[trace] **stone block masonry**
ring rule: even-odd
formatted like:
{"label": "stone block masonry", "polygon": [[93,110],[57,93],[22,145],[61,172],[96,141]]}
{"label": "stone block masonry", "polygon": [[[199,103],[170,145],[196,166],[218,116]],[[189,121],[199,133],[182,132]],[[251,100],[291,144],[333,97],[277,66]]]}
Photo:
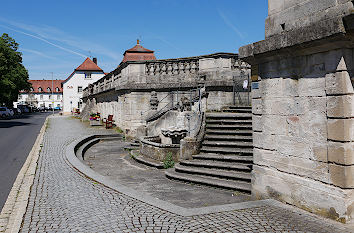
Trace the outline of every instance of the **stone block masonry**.
{"label": "stone block masonry", "polygon": [[257,198],[271,197],[321,215],[343,222],[354,222],[354,156],[353,152],[354,134],[354,92],[353,88],[354,54],[352,43],[352,20],[353,4],[349,1],[323,1],[307,0],[287,1],[269,0],[269,16],[266,21],[266,40],[240,48],[240,57],[257,69],[252,69],[252,79],[257,85],[253,84],[252,97],[254,140],[254,163],[252,193]]}
{"label": "stone block masonry", "polygon": [[[241,105],[245,105],[249,104],[248,97],[248,90],[243,89],[242,85],[244,80],[248,79],[250,71],[249,65],[239,60],[237,54],[225,53],[219,53],[202,56],[185,58],[132,62],[126,62],[121,64],[118,68],[84,90],[84,95],[83,99],[86,107],[83,116],[87,118],[90,112],[99,111],[104,118],[112,113],[116,124],[126,133],[131,136],[136,136],[137,129],[141,126],[147,125],[145,121],[152,112],[150,104],[152,90],[156,93],[158,102],[155,111],[159,111],[172,101],[176,104],[181,101],[182,93],[204,86],[208,95],[207,101],[204,105],[203,111],[208,110],[215,110],[220,111],[224,105],[232,105],[235,97],[236,104]],[[233,92],[234,89],[238,92],[237,99]],[[190,98],[187,94],[185,97]]]}

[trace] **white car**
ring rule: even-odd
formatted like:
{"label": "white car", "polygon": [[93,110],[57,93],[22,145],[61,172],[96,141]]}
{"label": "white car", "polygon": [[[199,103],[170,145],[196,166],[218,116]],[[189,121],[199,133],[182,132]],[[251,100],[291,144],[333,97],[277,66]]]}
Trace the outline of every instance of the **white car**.
{"label": "white car", "polygon": [[10,110],[6,107],[0,107],[0,116],[1,118],[5,118],[11,116]]}

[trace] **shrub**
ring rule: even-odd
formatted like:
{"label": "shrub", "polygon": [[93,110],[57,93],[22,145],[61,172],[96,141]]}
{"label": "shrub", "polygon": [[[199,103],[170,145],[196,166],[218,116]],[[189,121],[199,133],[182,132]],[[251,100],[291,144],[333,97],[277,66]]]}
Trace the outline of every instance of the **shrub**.
{"label": "shrub", "polygon": [[175,163],[173,160],[172,152],[168,152],[165,157],[163,163],[163,165],[165,169],[172,168],[174,167]]}

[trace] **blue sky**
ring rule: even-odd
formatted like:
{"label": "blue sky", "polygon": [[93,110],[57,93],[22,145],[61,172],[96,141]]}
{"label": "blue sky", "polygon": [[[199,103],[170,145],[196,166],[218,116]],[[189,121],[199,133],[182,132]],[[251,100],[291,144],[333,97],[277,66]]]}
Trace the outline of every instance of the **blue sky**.
{"label": "blue sky", "polygon": [[122,60],[124,51],[134,46],[139,37],[143,46],[154,51],[157,59],[173,58],[202,55],[218,52],[228,52],[237,53],[240,46],[264,39],[264,22],[267,15],[267,0],[134,0],[128,1],[114,0],[110,1],[84,0],[65,0],[55,1],[43,0],[20,0],[2,1],[0,12],[0,33],[7,33],[20,44],[20,50],[23,54],[23,63],[28,70],[31,79],[51,79],[50,71],[54,73],[54,79],[66,79],[76,67],[82,63],[87,56],[97,57],[99,66],[106,72],[113,70]]}

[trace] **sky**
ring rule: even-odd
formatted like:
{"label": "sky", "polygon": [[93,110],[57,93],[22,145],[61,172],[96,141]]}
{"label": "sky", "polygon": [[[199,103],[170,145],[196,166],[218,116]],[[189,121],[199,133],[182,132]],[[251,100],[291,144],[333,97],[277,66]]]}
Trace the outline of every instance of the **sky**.
{"label": "sky", "polygon": [[238,48],[244,45],[259,41],[264,39],[264,23],[267,16],[267,0],[124,0],[84,0],[31,0],[13,0],[2,2],[0,12],[0,34],[7,33],[19,43],[19,50],[22,54],[24,67],[28,70],[30,79],[51,79],[53,73],[53,79],[65,79],[88,57],[97,57],[98,64],[106,73],[114,70],[122,60],[124,51],[134,46],[138,38],[142,46],[155,52],[156,59],[163,59],[196,56],[220,52],[238,53]]}

